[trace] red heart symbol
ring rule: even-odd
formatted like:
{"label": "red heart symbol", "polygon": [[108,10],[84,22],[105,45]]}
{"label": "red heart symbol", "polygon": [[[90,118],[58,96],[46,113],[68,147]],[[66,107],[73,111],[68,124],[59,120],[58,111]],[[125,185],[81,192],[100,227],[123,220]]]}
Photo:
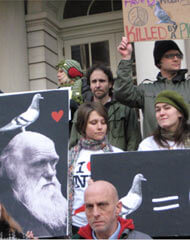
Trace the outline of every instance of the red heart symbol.
{"label": "red heart symbol", "polygon": [[64,113],[64,111],[62,110],[57,111],[59,112],[52,112],[51,115],[53,119],[57,122],[59,122],[62,117]]}

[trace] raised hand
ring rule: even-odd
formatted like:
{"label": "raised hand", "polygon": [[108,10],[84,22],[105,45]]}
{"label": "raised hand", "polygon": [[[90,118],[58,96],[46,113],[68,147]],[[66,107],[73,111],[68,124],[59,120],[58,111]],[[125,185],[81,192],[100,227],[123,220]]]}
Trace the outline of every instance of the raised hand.
{"label": "raised hand", "polygon": [[133,49],[132,44],[128,42],[127,38],[126,37],[122,37],[122,39],[118,47],[117,48],[118,52],[121,54],[122,58],[122,59],[129,60],[131,59],[131,57]]}

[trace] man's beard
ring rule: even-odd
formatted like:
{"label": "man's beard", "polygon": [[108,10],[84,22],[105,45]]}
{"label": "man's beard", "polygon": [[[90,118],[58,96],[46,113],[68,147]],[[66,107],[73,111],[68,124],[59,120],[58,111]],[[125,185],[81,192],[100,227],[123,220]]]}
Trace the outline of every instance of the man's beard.
{"label": "man's beard", "polygon": [[96,90],[93,94],[95,97],[95,98],[100,100],[107,96],[109,93],[110,92],[103,92],[103,90],[101,95],[96,94]]}
{"label": "man's beard", "polygon": [[66,225],[67,207],[67,201],[64,197],[61,192],[61,186],[56,177],[54,177],[52,181],[54,183],[46,186],[44,185],[48,183],[47,179],[41,178],[37,184],[30,180],[26,180],[19,176],[18,191],[16,191],[16,198],[21,201],[33,216],[41,222],[45,223],[50,229],[61,228]]}

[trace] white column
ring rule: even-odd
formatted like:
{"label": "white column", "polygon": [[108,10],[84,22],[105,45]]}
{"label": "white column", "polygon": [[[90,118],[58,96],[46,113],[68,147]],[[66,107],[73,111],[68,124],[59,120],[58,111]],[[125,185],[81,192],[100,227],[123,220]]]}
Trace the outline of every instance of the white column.
{"label": "white column", "polygon": [[28,71],[28,65],[26,33],[25,23],[24,8],[24,0],[14,1],[4,1],[0,0],[0,44],[1,48],[0,53],[0,88],[3,92],[7,92],[24,91],[29,90]]}
{"label": "white column", "polygon": [[46,12],[39,13],[28,14],[26,17],[27,30],[28,42],[29,64],[29,69],[30,89],[33,90],[48,89],[52,89],[57,88],[57,71],[55,68],[58,62],[58,23],[55,18]]}

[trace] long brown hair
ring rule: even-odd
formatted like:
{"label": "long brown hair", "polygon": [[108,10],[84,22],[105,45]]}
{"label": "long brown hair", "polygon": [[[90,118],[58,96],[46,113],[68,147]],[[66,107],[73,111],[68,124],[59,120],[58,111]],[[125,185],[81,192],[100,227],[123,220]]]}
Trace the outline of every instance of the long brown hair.
{"label": "long brown hair", "polygon": [[18,232],[22,233],[22,229],[20,225],[9,215],[3,204],[0,203],[1,207],[1,215],[0,219],[1,221],[5,221],[9,224],[10,228],[10,231],[13,232],[17,231]]}
{"label": "long brown hair", "polygon": [[[173,136],[174,137],[174,141],[176,144],[177,145],[184,144],[188,137],[190,137],[190,126],[187,122],[187,118],[186,120],[182,115],[182,118],[179,119],[179,125]],[[157,144],[162,147],[164,148],[168,148],[170,147],[168,143],[166,138],[162,135],[162,129],[159,125],[153,134],[153,137]]]}

